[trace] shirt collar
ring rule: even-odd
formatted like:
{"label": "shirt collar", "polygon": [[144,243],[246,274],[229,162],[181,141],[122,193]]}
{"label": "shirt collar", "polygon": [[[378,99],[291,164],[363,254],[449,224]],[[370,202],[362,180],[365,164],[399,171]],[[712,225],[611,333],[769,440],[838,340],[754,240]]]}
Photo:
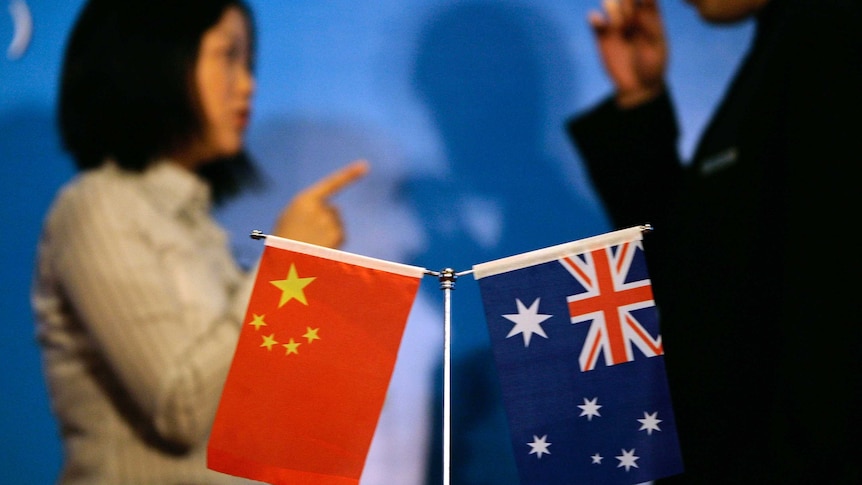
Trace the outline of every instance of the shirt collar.
{"label": "shirt collar", "polygon": [[174,214],[186,213],[191,214],[210,211],[211,205],[211,193],[210,188],[198,175],[170,160],[165,159],[154,162],[142,173],[142,186],[153,202],[168,212]]}

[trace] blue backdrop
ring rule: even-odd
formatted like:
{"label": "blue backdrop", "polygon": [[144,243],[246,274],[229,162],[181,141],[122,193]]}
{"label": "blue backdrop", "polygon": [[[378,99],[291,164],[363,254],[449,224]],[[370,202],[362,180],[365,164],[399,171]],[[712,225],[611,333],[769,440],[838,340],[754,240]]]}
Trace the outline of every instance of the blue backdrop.
{"label": "blue backdrop", "polygon": [[[600,100],[609,91],[584,18],[599,1],[536,0],[525,1],[380,0],[373,2],[252,0],[259,31],[258,87],[248,144],[269,180],[267,186],[218,211],[217,215],[230,232],[238,258],[249,265],[262,248],[247,236],[251,229],[268,230],[277,211],[296,190],[351,159],[362,157],[372,161],[371,175],[339,196],[349,233],[346,250],[435,269],[467,270],[472,264],[604,232],[610,229],[575,152],[563,137],[562,120]],[[0,483],[52,483],[61,464],[61,448],[44,387],[28,297],[35,247],[42,218],[56,190],[73,175],[72,163],[61,151],[54,125],[54,102],[64,41],[82,1],[4,0],[0,26],[0,178],[2,245],[0,353]],[[721,29],[705,27],[682,1],[663,2],[672,44],[670,79],[683,127],[682,151],[688,153],[738,62],[751,33],[751,24]],[[380,422],[391,438],[376,440],[370,461],[376,464],[362,482],[403,483],[387,468],[403,444],[432,442],[431,426],[398,426],[431,416],[438,401],[432,383],[441,353],[442,299],[436,281],[426,281],[410,321],[390,400],[409,404],[409,412],[393,409]],[[482,361],[488,343],[476,283],[463,278],[453,295],[454,357],[458,362]],[[28,6],[33,22],[32,36],[25,52],[5,51],[16,30],[9,11]],[[465,430],[462,444],[489,454],[504,453],[478,431]],[[456,391],[481,380],[466,374],[455,376]],[[482,388],[494,393],[493,380],[464,401],[482,400]],[[405,463],[428,450],[420,446]]]}

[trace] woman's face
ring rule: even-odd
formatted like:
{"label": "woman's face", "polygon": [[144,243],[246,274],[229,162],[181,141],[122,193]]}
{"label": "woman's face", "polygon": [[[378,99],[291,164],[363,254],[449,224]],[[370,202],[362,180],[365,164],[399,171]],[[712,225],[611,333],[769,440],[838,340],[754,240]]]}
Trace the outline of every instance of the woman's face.
{"label": "woman's face", "polygon": [[206,32],[201,41],[196,67],[195,75],[204,123],[203,139],[194,144],[192,160],[195,164],[215,158],[235,155],[242,149],[244,133],[249,120],[252,96],[254,89],[254,79],[250,69],[250,36],[246,18],[239,8],[230,7],[225,12],[220,21]]}
{"label": "woman's face", "polygon": [[769,0],[684,0],[696,8],[703,19],[710,22],[721,23],[734,22],[745,18],[755,13],[768,3]]}

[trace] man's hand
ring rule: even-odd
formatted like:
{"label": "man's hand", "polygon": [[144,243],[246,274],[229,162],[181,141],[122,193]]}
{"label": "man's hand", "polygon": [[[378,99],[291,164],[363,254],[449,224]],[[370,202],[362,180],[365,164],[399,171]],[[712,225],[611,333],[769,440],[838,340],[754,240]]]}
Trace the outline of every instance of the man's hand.
{"label": "man's hand", "polygon": [[668,54],[666,41],[657,0],[603,0],[604,12],[590,12],[588,19],[594,33],[599,51],[607,72],[615,86],[617,104],[624,108],[633,107],[655,97],[663,91]]}

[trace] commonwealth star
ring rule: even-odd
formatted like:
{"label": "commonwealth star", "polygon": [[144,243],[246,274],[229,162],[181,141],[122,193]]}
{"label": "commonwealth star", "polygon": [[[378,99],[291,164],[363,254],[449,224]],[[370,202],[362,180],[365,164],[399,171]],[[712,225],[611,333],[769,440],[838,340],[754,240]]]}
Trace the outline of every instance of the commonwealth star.
{"label": "commonwealth star", "polygon": [[538,313],[540,298],[536,298],[528,309],[519,299],[515,299],[518,310],[518,314],[504,314],[503,317],[515,324],[507,336],[508,338],[518,334],[522,335],[525,347],[528,347],[533,333],[545,338],[548,338],[540,324],[553,316]]}

